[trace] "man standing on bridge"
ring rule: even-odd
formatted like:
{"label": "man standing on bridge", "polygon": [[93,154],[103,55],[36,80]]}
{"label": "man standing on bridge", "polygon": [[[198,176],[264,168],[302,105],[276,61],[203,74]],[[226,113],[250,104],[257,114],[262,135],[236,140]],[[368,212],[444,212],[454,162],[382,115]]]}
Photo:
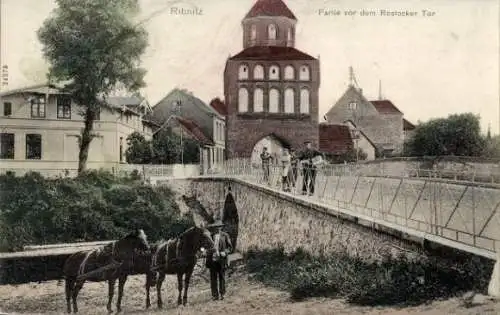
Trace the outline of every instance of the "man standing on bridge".
{"label": "man standing on bridge", "polygon": [[311,197],[314,193],[315,189],[315,185],[317,166],[322,160],[322,154],[318,151],[312,148],[312,144],[311,141],[305,141],[306,149],[299,153],[298,158],[302,164],[303,182],[302,190],[302,194],[305,195],[309,194]]}

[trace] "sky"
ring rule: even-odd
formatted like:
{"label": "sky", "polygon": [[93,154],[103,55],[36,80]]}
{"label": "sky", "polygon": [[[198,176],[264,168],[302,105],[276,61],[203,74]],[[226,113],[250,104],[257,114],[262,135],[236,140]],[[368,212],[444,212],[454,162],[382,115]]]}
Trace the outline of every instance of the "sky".
{"label": "sky", "polygon": [[[483,131],[490,125],[493,135],[500,132],[499,63],[499,2],[495,0],[410,0],[404,1],[382,0],[284,0],[298,19],[295,48],[320,59],[321,83],[319,93],[320,118],[324,115],[345,92],[349,83],[349,66],[353,67],[358,84],[369,99],[378,99],[380,79],[383,98],[391,100],[404,114],[406,119],[414,123],[455,113],[470,112],[480,115]],[[185,88],[206,102],[215,97],[223,97],[223,73],[226,59],[242,50],[242,33],[241,20],[257,0],[140,0],[142,10],[140,19],[152,17],[145,25],[149,33],[149,46],[141,61],[148,72],[145,79],[148,86],[142,92],[153,106],[174,88]],[[45,82],[47,68],[36,34],[37,30],[55,7],[55,0],[1,0],[1,64],[9,66],[9,89]],[[381,14],[381,10],[418,12],[416,16],[389,16]],[[175,9],[195,9],[199,15],[174,14]],[[362,16],[361,11],[375,11],[375,16]],[[357,11],[352,15],[345,15],[345,11]]]}

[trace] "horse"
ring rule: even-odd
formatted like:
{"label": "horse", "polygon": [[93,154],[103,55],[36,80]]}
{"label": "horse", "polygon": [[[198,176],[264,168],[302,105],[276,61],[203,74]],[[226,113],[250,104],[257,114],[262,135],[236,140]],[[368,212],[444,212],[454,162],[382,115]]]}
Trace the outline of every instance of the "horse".
{"label": "horse", "polygon": [[[176,274],[178,281],[178,305],[187,305],[187,293],[193,271],[197,261],[197,253],[203,246],[209,253],[213,251],[215,246],[210,233],[206,228],[195,226],[186,230],[176,238],[154,244],[151,248],[151,272],[147,275],[146,284],[146,310],[151,306],[150,297],[150,288],[154,285],[150,282],[156,280],[157,298],[157,304],[159,309],[163,309],[163,303],[161,295],[161,288],[167,274],[172,275]],[[158,272],[157,278],[150,274],[154,272]]]}
{"label": "horse", "polygon": [[117,304],[117,311],[121,312],[121,302],[123,295],[123,291],[127,275],[133,271],[135,260],[140,257],[150,256],[150,247],[147,241],[147,237],[142,229],[137,229],[123,238],[93,250],[80,251],[71,255],[65,262],[63,269],[65,280],[65,290],[67,306],[67,312],[71,314],[71,298],[74,313],[78,313],[77,299],[79,292],[82,288],[85,281],[95,282],[108,281],[108,301],[107,308],[108,312],[112,313],[112,301],[116,279],[119,279],[119,286]]}

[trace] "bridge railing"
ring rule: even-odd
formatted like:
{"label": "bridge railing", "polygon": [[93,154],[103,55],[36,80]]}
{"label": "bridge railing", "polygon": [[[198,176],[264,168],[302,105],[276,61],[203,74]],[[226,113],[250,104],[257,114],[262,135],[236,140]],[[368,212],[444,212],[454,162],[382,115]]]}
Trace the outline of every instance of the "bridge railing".
{"label": "bridge railing", "polygon": [[[483,251],[487,256],[499,250],[500,242],[500,185],[442,178],[431,172],[417,176],[383,176],[375,174],[365,175],[343,166],[324,165],[316,169],[314,191],[311,195],[306,194],[305,198],[312,198],[322,203],[353,213],[359,217],[364,217],[385,222],[386,225],[397,225],[400,230],[408,230],[448,240]],[[283,191],[287,188],[283,181],[283,168],[279,165],[273,164],[269,166],[268,176],[265,176],[265,170],[262,165],[253,164],[248,160],[229,160],[221,171],[220,175],[242,179],[260,185]],[[288,181],[290,188],[286,193],[302,196],[305,174],[312,174],[309,169],[299,167],[296,171],[296,178]]]}

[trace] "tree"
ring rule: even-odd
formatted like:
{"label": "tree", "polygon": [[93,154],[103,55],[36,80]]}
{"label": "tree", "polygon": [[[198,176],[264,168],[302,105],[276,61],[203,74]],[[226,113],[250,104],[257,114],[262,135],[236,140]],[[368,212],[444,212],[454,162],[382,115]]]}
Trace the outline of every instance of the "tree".
{"label": "tree", "polygon": [[480,128],[480,118],[472,113],[465,113],[449,115],[447,118],[441,118],[429,120],[428,122],[419,124],[415,130],[414,135],[407,144],[410,155],[417,156],[438,156],[445,155],[468,156],[478,156],[483,154],[485,146],[485,138],[481,135]]}
{"label": "tree", "polygon": [[157,133],[154,137],[152,143],[154,159],[154,164],[169,164],[178,163],[180,160],[180,140],[176,134],[172,132],[171,128],[166,128]]}
{"label": "tree", "polygon": [[90,143],[95,136],[93,132],[94,122],[103,108],[107,108],[106,98],[118,84],[130,91],[136,91],[145,85],[143,79],[146,71],[139,67],[140,58],[147,46],[147,34],[144,28],[134,24],[132,20],[139,12],[138,0],[56,0],[57,7],[45,21],[38,31],[38,37],[43,47],[43,55],[50,62],[49,79],[69,82],[63,87],[63,91],[68,93],[75,102],[81,106],[81,114],[84,119],[84,127],[79,139],[79,157],[78,172],[80,173],[86,169],[86,165]]}
{"label": "tree", "polygon": [[192,139],[188,138],[187,139],[183,139],[183,141],[184,163],[191,164],[199,163],[200,161],[200,146],[198,142]]}
{"label": "tree", "polygon": [[[128,147],[126,153],[127,162],[135,164],[147,164],[151,163],[156,164],[166,164],[181,163],[181,140],[179,135],[175,133],[169,128],[168,128],[156,133],[152,141],[147,140],[139,133],[133,133],[127,137],[127,141]],[[189,138],[184,138],[182,142],[183,152],[183,162],[188,164],[199,163],[200,159],[199,152],[199,142]]]}
{"label": "tree", "polygon": [[484,153],[483,155],[488,158],[493,158],[497,159],[500,158],[500,136],[496,136],[492,137],[491,135],[487,135],[486,139],[486,143]]}
{"label": "tree", "polygon": [[125,153],[127,163],[136,164],[147,164],[151,163],[153,158],[152,153],[151,143],[147,140],[146,140],[144,136],[138,132],[134,132],[127,137],[127,149]]}

